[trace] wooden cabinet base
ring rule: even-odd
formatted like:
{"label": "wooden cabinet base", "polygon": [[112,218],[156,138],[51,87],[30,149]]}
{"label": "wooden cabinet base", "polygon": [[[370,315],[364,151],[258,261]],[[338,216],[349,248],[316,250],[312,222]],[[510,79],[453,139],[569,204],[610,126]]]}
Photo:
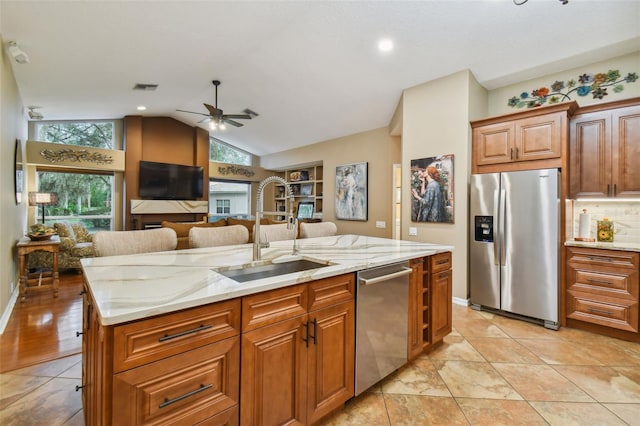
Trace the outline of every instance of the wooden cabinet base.
{"label": "wooden cabinet base", "polygon": [[569,318],[566,319],[566,328],[573,328],[589,332],[608,336],[628,341],[636,342],[640,343],[640,334],[638,333],[625,331],[616,329],[606,326],[599,325]]}

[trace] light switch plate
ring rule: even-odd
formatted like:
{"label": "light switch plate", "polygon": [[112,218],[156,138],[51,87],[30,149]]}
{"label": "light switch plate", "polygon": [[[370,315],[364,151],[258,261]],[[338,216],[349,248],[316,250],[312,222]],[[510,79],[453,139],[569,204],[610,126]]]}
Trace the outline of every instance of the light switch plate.
{"label": "light switch plate", "polygon": [[376,228],[386,228],[386,224],[385,221],[376,221]]}
{"label": "light switch plate", "polygon": [[417,236],[417,228],[415,227],[409,227],[409,236]]}

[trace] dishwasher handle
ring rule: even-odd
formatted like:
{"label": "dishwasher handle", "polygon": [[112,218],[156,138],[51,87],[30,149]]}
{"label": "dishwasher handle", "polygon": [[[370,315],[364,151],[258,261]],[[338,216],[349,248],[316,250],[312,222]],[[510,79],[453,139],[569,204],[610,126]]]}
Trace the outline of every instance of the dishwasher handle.
{"label": "dishwasher handle", "polygon": [[410,274],[412,272],[412,268],[404,267],[399,271],[387,274],[366,279],[367,278],[359,278],[360,283],[364,285],[370,285],[378,283],[392,279]]}

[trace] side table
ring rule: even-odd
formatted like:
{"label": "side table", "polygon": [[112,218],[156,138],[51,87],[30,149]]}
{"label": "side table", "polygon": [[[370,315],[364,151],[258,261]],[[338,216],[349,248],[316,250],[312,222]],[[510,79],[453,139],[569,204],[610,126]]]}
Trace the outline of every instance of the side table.
{"label": "side table", "polygon": [[[59,277],[58,268],[58,256],[60,241],[59,236],[55,235],[48,240],[40,241],[32,241],[27,237],[23,237],[17,244],[17,249],[19,261],[20,284],[19,291],[21,302],[25,302],[27,290],[44,290],[53,289],[54,298],[58,296]],[[53,265],[51,271],[42,271],[35,273],[29,273],[28,268],[28,255],[36,251],[43,251],[52,253]]]}

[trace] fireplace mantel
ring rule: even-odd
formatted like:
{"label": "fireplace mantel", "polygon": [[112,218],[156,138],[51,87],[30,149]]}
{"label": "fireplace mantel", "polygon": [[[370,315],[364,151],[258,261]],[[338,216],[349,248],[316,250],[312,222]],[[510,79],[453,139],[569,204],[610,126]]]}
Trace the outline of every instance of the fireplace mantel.
{"label": "fireplace mantel", "polygon": [[208,214],[208,200],[131,200],[131,215],[150,214]]}

